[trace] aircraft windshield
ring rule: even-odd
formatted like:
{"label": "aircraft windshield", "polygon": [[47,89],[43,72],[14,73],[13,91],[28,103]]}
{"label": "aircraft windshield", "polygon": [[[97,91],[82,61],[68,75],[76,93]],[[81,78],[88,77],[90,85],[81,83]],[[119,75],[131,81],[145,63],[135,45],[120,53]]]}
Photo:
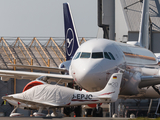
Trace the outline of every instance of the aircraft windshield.
{"label": "aircraft windshield", "polygon": [[81,56],[79,57],[82,58],[90,58],[90,55],[91,53],[82,52]]}
{"label": "aircraft windshield", "polygon": [[104,52],[104,56],[103,57],[103,52],[93,52],[92,55],[90,54],[92,53],[84,52],[80,53],[82,52],[77,52],[73,60],[80,58],[90,58],[90,56],[93,56],[91,57],[95,59],[101,58],[105,58],[111,60],[115,60],[115,59],[112,53],[108,52]]}
{"label": "aircraft windshield", "polygon": [[79,55],[80,57],[81,52],[79,52],[75,55],[74,60],[79,58]]}
{"label": "aircraft windshield", "polygon": [[92,58],[103,58],[103,52],[94,52],[96,53],[92,53]]}
{"label": "aircraft windshield", "polygon": [[104,53],[105,58],[112,60],[111,59],[111,57],[107,54],[109,53],[105,52]]}
{"label": "aircraft windshield", "polygon": [[108,52],[108,53],[113,60],[115,60],[114,55],[113,57],[112,53]]}

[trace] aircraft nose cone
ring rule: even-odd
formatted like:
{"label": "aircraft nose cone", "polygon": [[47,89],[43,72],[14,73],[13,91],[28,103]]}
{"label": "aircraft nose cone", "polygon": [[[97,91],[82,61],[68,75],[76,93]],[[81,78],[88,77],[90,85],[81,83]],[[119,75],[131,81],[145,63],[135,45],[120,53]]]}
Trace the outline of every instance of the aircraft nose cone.
{"label": "aircraft nose cone", "polygon": [[72,75],[75,81],[79,86],[83,88],[87,88],[97,86],[98,83],[95,82],[98,82],[105,76],[101,73],[103,73],[102,70],[103,72],[103,67],[100,65],[98,60],[93,61],[89,60],[86,60],[82,61],[84,60],[78,61],[78,60],[73,64],[72,65]]}

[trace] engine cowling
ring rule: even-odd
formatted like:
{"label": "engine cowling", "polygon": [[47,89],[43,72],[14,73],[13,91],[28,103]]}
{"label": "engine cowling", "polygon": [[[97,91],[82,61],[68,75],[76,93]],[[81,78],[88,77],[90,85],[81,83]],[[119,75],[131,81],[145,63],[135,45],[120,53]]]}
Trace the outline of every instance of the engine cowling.
{"label": "engine cowling", "polygon": [[34,80],[36,81],[32,81],[30,82],[24,87],[23,92],[35,86],[43,84],[47,84],[45,82],[38,80]]}
{"label": "engine cowling", "polygon": [[69,73],[69,69],[71,62],[71,60],[67,61],[66,61],[60,64],[59,67],[60,68],[66,68],[68,70],[65,72],[61,72],[61,74],[63,74],[68,75]]}

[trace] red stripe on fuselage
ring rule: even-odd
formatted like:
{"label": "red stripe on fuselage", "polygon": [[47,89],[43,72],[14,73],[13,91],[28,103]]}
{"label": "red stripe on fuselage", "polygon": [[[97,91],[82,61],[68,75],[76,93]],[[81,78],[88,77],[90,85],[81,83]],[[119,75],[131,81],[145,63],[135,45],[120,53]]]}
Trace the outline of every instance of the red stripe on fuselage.
{"label": "red stripe on fuselage", "polygon": [[99,101],[97,100],[84,100],[76,99],[72,99],[72,101],[82,101],[80,102],[89,101]]}
{"label": "red stripe on fuselage", "polygon": [[113,92],[106,93],[99,95],[99,96],[112,94],[113,93],[115,93],[115,91]]}

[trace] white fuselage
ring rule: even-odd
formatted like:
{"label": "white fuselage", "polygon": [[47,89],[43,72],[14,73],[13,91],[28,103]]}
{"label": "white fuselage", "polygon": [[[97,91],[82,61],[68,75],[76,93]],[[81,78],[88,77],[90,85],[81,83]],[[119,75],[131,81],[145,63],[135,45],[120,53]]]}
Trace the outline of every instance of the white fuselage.
{"label": "white fuselage", "polygon": [[106,85],[101,91],[95,92],[88,92],[83,90],[83,91],[76,90],[66,87],[55,85],[46,84],[40,85],[35,86],[21,93],[9,95],[1,98],[4,99],[8,101],[9,103],[22,109],[49,109],[59,107],[71,106],[82,105],[97,103],[107,103],[114,102],[117,100],[119,92],[121,82],[122,78],[122,73],[116,73],[112,75],[109,81]]}
{"label": "white fuselage", "polygon": [[[74,94],[71,93],[72,98],[70,98],[71,100],[72,101],[67,104],[60,105],[54,106],[55,105],[51,102],[46,100],[42,101],[42,105],[40,106],[44,109],[47,109],[47,107],[51,109],[51,108],[60,107],[70,106],[85,105],[89,104],[102,103],[107,103],[114,102],[118,99],[116,98],[111,98],[101,99],[96,96],[100,96],[100,94],[92,92],[81,91],[75,90],[74,89]],[[18,100],[14,100],[6,99],[9,103],[15,106],[18,106],[18,108],[25,109],[39,109],[39,107],[35,102],[35,104],[28,102],[21,102]],[[14,95],[9,95],[15,98],[19,98],[19,94],[12,94]],[[48,103],[49,105],[50,103],[50,107],[43,105],[44,102]],[[24,98],[22,99],[26,100],[28,99]],[[34,100],[30,100],[28,101],[32,101]],[[22,92],[21,94],[23,94]],[[39,102],[41,102],[40,100]],[[110,94],[110,91],[109,92]]]}
{"label": "white fuselage", "polygon": [[[122,43],[109,40],[105,39],[94,39],[86,42],[81,45],[76,52],[72,60],[70,68],[70,73],[73,77],[75,82],[81,87],[89,91],[96,91],[100,90],[104,88],[109,79],[112,74],[118,72],[120,69],[125,71],[123,75],[123,79],[121,85],[121,89],[120,94],[123,97],[127,96],[128,97],[135,95],[137,95],[133,97],[146,97],[147,90],[155,92],[153,89],[144,89],[146,88],[141,89],[138,87],[140,82],[141,82],[141,76],[150,75],[159,75],[159,67],[157,63],[157,60],[154,54],[150,51],[144,48],[134,46]],[[158,93],[154,93],[157,95],[151,96],[153,95],[147,97],[159,97]]]}

